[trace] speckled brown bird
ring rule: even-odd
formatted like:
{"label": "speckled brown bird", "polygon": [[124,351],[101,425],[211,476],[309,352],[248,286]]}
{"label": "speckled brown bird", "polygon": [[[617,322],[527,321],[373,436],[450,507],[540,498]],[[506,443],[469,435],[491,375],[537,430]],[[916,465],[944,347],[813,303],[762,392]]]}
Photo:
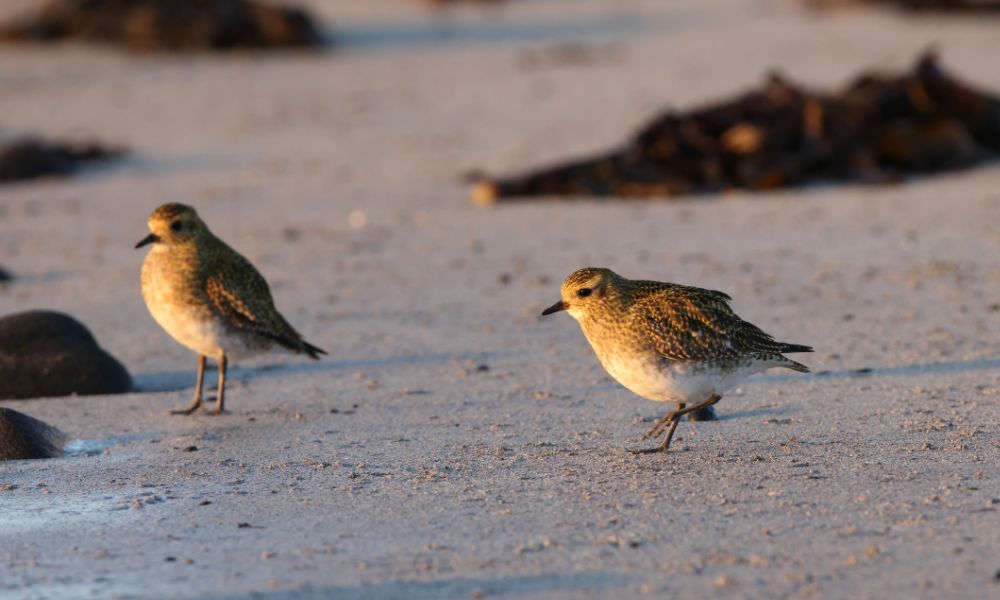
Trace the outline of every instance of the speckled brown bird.
{"label": "speckled brown bird", "polygon": [[172,411],[176,414],[190,414],[202,406],[202,386],[207,356],[217,359],[219,367],[218,393],[213,415],[224,411],[225,379],[228,361],[267,352],[284,351],[307,355],[316,361],[325,352],[305,341],[275,308],[267,282],[250,262],[212,233],[192,207],[176,203],[159,206],[150,216],[148,224],[151,233],[136,244],[136,248],[153,244],[142,266],[142,293],[152,317],[177,341],[198,354],[198,372],[194,400],[186,409]]}
{"label": "speckled brown bird", "polygon": [[782,353],[811,352],[812,347],[778,342],[756,326],[739,318],[729,306],[730,297],[722,292],[669,283],[625,279],[607,268],[583,268],[566,277],[561,289],[562,300],[542,312],[542,316],[565,310],[576,319],[598,358],[608,373],[629,390],[649,400],[676,403],[678,408],[657,421],[644,439],[666,434],[663,443],[655,448],[635,452],[666,452],[682,415],[715,405],[724,393],[752,374],[774,367],[783,367],[805,373],[810,371],[807,366],[786,357]]}

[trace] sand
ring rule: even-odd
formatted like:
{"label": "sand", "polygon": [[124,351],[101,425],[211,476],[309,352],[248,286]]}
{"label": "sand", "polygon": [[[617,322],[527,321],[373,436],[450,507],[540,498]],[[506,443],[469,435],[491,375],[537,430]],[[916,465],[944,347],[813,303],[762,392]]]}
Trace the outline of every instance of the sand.
{"label": "sand", "polygon": [[[77,47],[5,47],[0,55],[0,100],[3,128],[56,136],[92,136],[133,149],[131,159],[80,177],[0,187],[0,262],[20,279],[0,292],[0,314],[39,308],[64,310],[81,320],[136,378],[136,393],[0,403],[46,421],[74,438],[64,459],[0,463],[0,596],[15,598],[132,597],[221,598],[719,597],[984,598],[1000,594],[1000,261],[1000,169],[986,168],[889,187],[835,186],[677,202],[529,202],[485,209],[473,207],[458,174],[473,167],[502,173],[607,147],[665,106],[683,107],[741,90],[776,66],[804,83],[836,87],[862,67],[904,68],[930,43],[940,47],[944,66],[978,85],[1000,91],[1000,40],[990,19],[909,19],[887,12],[846,12],[819,19],[790,2],[531,1],[485,11],[461,9],[434,17],[412,2],[309,2],[322,18],[336,23],[342,46],[322,55],[161,57]],[[815,345],[811,375],[775,371],[755,378],[723,399],[717,422],[682,423],[669,455],[637,457],[626,452],[665,408],[632,395],[602,372],[573,319],[563,314],[540,319],[566,274],[583,265],[610,266],[625,276],[668,280],[728,291],[738,313],[785,341]],[[214,231],[253,261],[271,283],[278,307],[308,339],[331,353],[321,363],[275,355],[232,368],[225,416],[169,416],[191,399],[196,358],[155,326],[138,292],[145,218],[167,200],[194,204]],[[614,49],[591,64],[528,66],[523,57],[569,40]],[[31,1],[4,5],[0,17]]]}

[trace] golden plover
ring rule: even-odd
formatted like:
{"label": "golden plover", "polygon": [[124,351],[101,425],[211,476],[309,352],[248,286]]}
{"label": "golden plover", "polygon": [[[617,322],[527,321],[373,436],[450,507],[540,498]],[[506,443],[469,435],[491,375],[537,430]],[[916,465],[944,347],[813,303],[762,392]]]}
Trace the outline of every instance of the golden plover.
{"label": "golden plover", "polygon": [[757,327],[739,318],[729,306],[730,297],[722,292],[668,283],[626,279],[605,268],[583,268],[568,276],[561,287],[562,300],[543,311],[542,316],[565,310],[578,321],[599,360],[608,373],[629,390],[649,400],[676,403],[678,408],[664,416],[645,434],[644,440],[666,434],[663,443],[655,448],[635,452],[666,452],[682,415],[715,405],[724,393],[752,374],[774,367],[784,367],[805,373],[809,367],[785,357],[782,353],[811,352],[812,347],[778,342]]}
{"label": "golden plover", "polygon": [[230,358],[237,359],[265,352],[286,351],[305,354],[316,361],[324,351],[306,342],[275,308],[267,282],[250,262],[211,232],[192,207],[176,203],[159,206],[151,215],[148,224],[151,233],[136,244],[135,248],[153,244],[142,266],[142,293],[152,317],[177,341],[198,354],[198,371],[194,401],[186,409],[172,411],[176,414],[190,414],[202,406],[202,386],[207,356],[217,359],[219,368],[218,393],[213,415],[223,412],[226,370]]}

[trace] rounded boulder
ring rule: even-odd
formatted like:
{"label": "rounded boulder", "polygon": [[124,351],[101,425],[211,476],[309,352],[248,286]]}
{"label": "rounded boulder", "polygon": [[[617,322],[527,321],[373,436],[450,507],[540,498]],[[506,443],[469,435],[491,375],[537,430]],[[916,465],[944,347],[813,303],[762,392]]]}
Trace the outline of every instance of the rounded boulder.
{"label": "rounded boulder", "polygon": [[131,377],[123,365],[99,346],[95,338],[82,323],[63,313],[48,311],[29,311],[0,318],[0,399],[23,399],[72,395],[114,394],[128,392],[132,387]]}

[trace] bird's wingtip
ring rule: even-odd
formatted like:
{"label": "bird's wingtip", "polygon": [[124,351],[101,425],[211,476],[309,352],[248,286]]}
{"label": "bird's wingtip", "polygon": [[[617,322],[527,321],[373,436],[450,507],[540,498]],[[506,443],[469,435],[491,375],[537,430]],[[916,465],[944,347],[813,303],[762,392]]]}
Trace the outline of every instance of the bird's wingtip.
{"label": "bird's wingtip", "polygon": [[795,344],[784,344],[780,351],[780,352],[785,353],[801,353],[814,352],[813,347],[805,345]]}
{"label": "bird's wingtip", "polygon": [[308,354],[309,358],[316,361],[320,360],[320,355],[328,355],[328,353],[324,350],[306,342],[303,342],[303,351]]}

